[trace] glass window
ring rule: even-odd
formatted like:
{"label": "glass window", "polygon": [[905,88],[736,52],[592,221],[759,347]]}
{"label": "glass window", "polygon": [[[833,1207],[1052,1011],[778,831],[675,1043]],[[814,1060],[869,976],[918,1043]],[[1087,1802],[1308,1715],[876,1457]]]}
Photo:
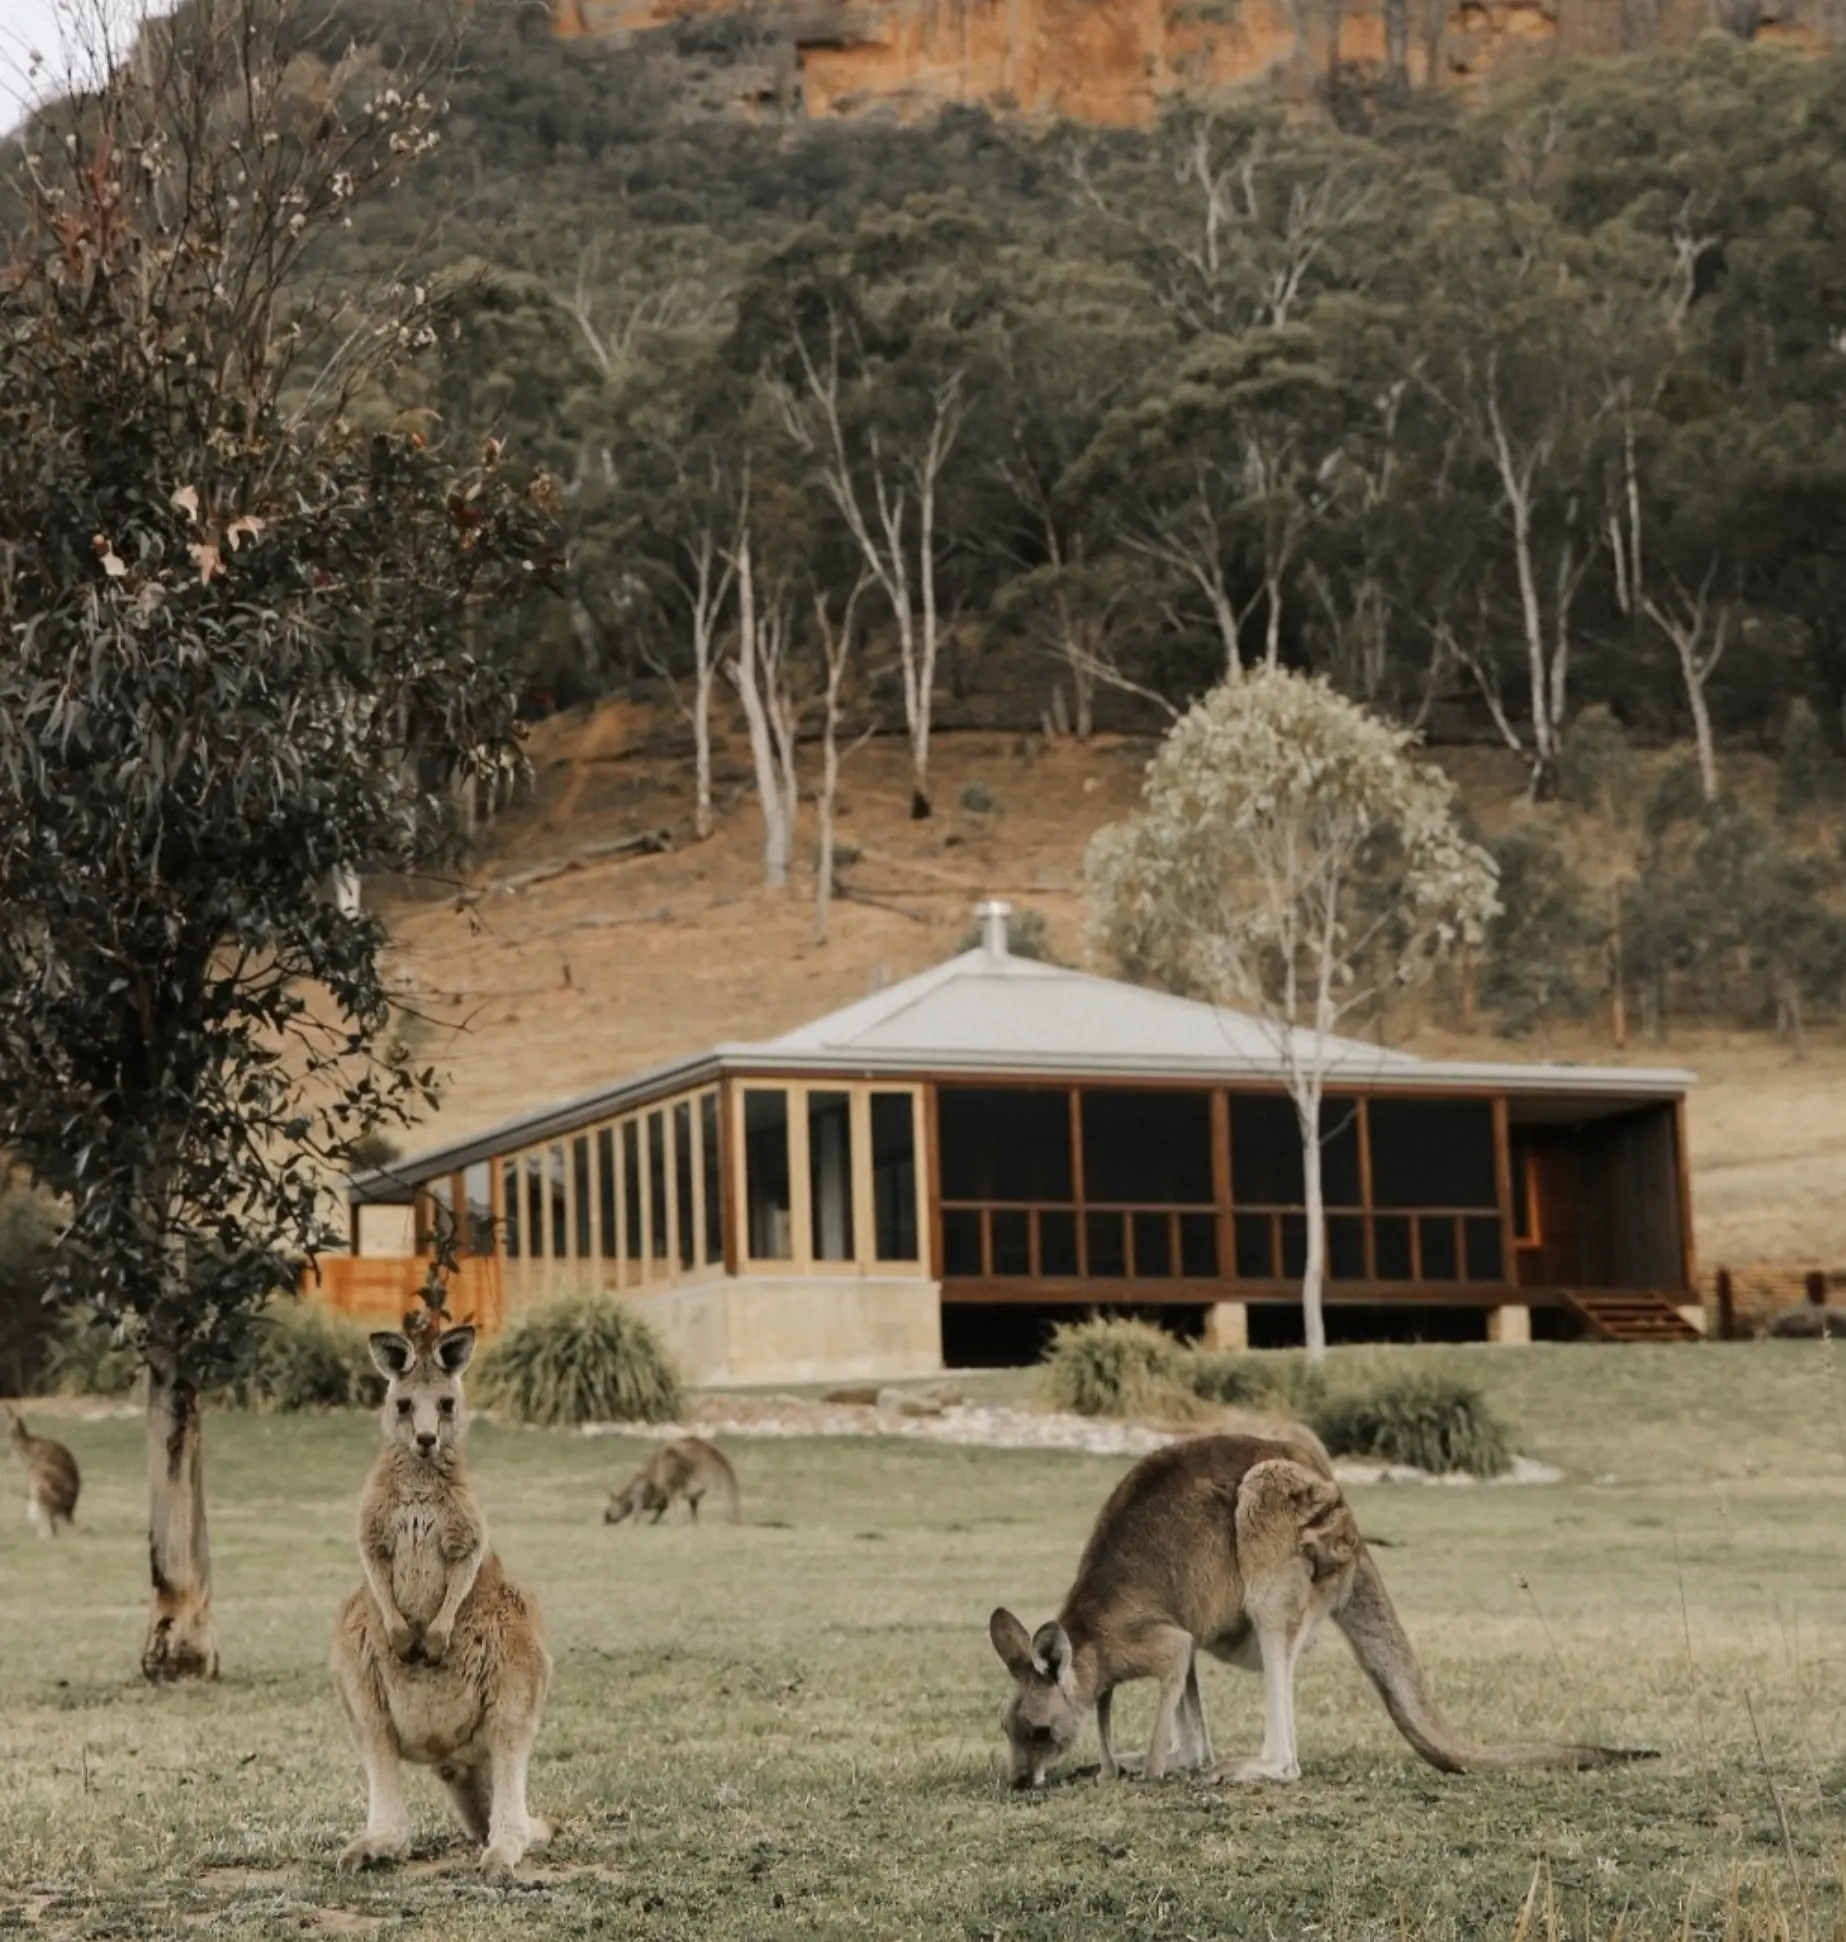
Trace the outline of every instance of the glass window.
{"label": "glass window", "polygon": [[454,1243],[456,1232],[452,1204],[452,1187],[447,1176],[426,1182],[416,1203],[420,1246],[444,1247]]}
{"label": "glass window", "polygon": [[1238,1214],[1234,1221],[1234,1242],[1237,1278],[1251,1280],[1266,1280],[1274,1277],[1272,1250],[1272,1217],[1267,1214]]}
{"label": "glass window", "polygon": [[531,1153],[526,1156],[526,1203],[529,1258],[541,1258],[545,1252],[547,1224],[546,1219],[546,1189],[544,1175],[544,1156],[540,1153]]}
{"label": "glass window", "polygon": [[1168,1214],[1156,1212],[1136,1212],[1131,1216],[1135,1274],[1137,1278],[1165,1278],[1173,1273],[1171,1225]]}
{"label": "glass window", "polygon": [[577,1259],[586,1261],[592,1258],[592,1216],[593,1202],[590,1165],[590,1142],[587,1135],[580,1135],[573,1141],[573,1165],[575,1204],[575,1250]]}
{"label": "glass window", "polygon": [[982,1275],[981,1240],[981,1212],[971,1209],[950,1209],[943,1212],[943,1272],[945,1276],[973,1277]]}
{"label": "glass window", "polygon": [[1124,1278],[1128,1271],[1125,1228],[1128,1217],[1123,1212],[1091,1210],[1085,1215],[1085,1233],[1088,1273],[1091,1278]]}
{"label": "glass window", "polygon": [[676,1104],[673,1110],[675,1173],[678,1216],[677,1225],[678,1260],[684,1269],[694,1266],[698,1228],[694,1186],[694,1153],[692,1137],[692,1109],[690,1100]]}
{"label": "glass window", "polygon": [[494,1252],[494,1227],[491,1162],[481,1161],[469,1167],[463,1177],[467,1206],[467,1233],[466,1244],[469,1252],[484,1255]]}
{"label": "glass window", "polygon": [[[1232,1193],[1238,1206],[1303,1206],[1306,1194],[1299,1118],[1291,1098],[1272,1095],[1243,1095],[1231,1100]],[[1320,1110],[1323,1203],[1331,1208],[1362,1206],[1357,1100],[1347,1097],[1326,1097]]]}
{"label": "glass window", "polygon": [[990,1216],[993,1270],[996,1277],[1024,1277],[1030,1274],[1030,1233],[1031,1211],[1023,1208],[995,1209]]}
{"label": "glass window", "polygon": [[719,1100],[716,1093],[707,1093],[700,1099],[700,1111],[704,1169],[704,1260],[706,1264],[722,1264],[724,1257],[725,1186],[720,1130]]}
{"label": "glass window", "polygon": [[597,1190],[599,1203],[601,1253],[604,1259],[616,1259],[619,1249],[614,1142],[614,1128],[603,1127],[596,1136],[597,1162]]}
{"label": "glass window", "polygon": [[788,1094],[781,1090],[748,1089],[743,1093],[745,1134],[748,1254],[754,1259],[781,1260],[792,1257],[792,1213]]}
{"label": "glass window", "polygon": [[1181,1272],[1189,1278],[1215,1278],[1219,1275],[1217,1217],[1211,1214],[1184,1213],[1179,1216],[1181,1240]]}
{"label": "glass window", "polygon": [[1209,1093],[1089,1090],[1081,1094],[1081,1127],[1085,1197],[1092,1202],[1209,1205],[1212,1201],[1211,1110]]}
{"label": "glass window", "polygon": [[518,1161],[508,1160],[502,1163],[502,1199],[504,1218],[506,1252],[509,1258],[520,1259],[522,1252],[521,1186]]}
{"label": "glass window", "polygon": [[1369,1107],[1374,1204],[1385,1208],[1496,1208],[1493,1117],[1489,1101],[1466,1101],[1372,1100]]}
{"label": "glass window", "polygon": [[1434,1216],[1424,1215],[1418,1221],[1421,1277],[1425,1281],[1456,1281],[1459,1277],[1459,1269],[1455,1219],[1445,1215]]}
{"label": "glass window", "polygon": [[984,1088],[945,1086],[938,1091],[938,1112],[943,1198],[950,1201],[1072,1202],[1073,1194],[1068,1091],[1038,1088]]}
{"label": "glass window", "polygon": [[663,1111],[657,1110],[647,1115],[646,1126],[649,1179],[649,1200],[650,1222],[649,1253],[654,1261],[665,1261],[669,1254],[669,1185],[666,1117]]}
{"label": "glass window", "polygon": [[1039,1226],[1040,1272],[1043,1277],[1074,1277],[1078,1272],[1075,1212],[1067,1210],[1046,1210],[1035,1213]]}
{"label": "glass window", "polygon": [[1412,1279],[1412,1265],[1409,1218],[1401,1215],[1381,1215],[1374,1218],[1373,1229],[1376,1274],[1379,1281],[1408,1281]]}
{"label": "glass window", "polygon": [[920,1260],[917,1214],[914,1095],[898,1092],[872,1092],[870,1101],[875,1258],[883,1262]]}
{"label": "glass window", "polygon": [[569,1257],[568,1213],[565,1151],[561,1144],[550,1149],[548,1159],[548,1194],[551,1212],[550,1235],[550,1259],[565,1259]]}
{"label": "glass window", "polygon": [[855,1258],[852,1209],[851,1100],[848,1092],[816,1089],[806,1095],[812,1258],[822,1261],[851,1261]]}
{"label": "glass window", "polygon": [[644,1212],[639,1124],[631,1119],[622,1125],[624,1212],[624,1259],[637,1263],[643,1259],[643,1218]]}
{"label": "glass window", "polygon": [[1466,1274],[1468,1280],[1476,1282],[1502,1282],[1506,1276],[1502,1253],[1501,1222],[1496,1218],[1472,1217],[1465,1221]]}
{"label": "glass window", "polygon": [[1230,1102],[1233,1199],[1238,1206],[1299,1206],[1304,1199],[1300,1126],[1292,1101],[1281,1095],[1234,1096]]}
{"label": "glass window", "polygon": [[1329,1215],[1327,1222],[1329,1279],[1351,1281],[1363,1280],[1366,1276],[1363,1215]]}

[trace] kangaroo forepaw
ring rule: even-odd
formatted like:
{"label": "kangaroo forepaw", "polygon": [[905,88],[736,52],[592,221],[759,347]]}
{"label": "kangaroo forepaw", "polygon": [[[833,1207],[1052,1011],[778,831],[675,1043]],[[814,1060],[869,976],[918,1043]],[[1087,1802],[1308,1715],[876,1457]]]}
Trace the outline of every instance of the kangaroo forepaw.
{"label": "kangaroo forepaw", "polygon": [[377,1866],[390,1864],[402,1859],[408,1845],[407,1835],[374,1833],[369,1830],[344,1848],[335,1866],[339,1872],[354,1872]]}

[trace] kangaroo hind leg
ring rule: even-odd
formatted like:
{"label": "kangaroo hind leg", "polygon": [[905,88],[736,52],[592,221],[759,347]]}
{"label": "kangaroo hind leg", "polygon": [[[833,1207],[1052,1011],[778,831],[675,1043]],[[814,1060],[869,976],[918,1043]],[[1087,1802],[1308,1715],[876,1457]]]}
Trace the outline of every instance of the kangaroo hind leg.
{"label": "kangaroo hind leg", "polygon": [[375,1680],[361,1670],[349,1675],[343,1670],[336,1683],[351,1733],[366,1774],[369,1808],[364,1831],[343,1850],[336,1865],[340,1871],[361,1869],[402,1858],[409,1845],[410,1817],[404,1788],[401,1759],[395,1733]]}

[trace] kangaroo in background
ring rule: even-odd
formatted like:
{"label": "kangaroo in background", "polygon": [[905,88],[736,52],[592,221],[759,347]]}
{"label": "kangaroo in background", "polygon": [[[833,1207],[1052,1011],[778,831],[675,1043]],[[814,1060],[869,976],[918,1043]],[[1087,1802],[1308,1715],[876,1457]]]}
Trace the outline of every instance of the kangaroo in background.
{"label": "kangaroo in background", "polygon": [[700,1499],[713,1492],[725,1503],[730,1524],[742,1523],[737,1482],[732,1465],[716,1447],[703,1439],[690,1437],[665,1444],[620,1491],[610,1495],[603,1519],[608,1524],[618,1524],[642,1511],[651,1512],[650,1523],[658,1524],[676,1499],[685,1499],[693,1524],[697,1522]]}
{"label": "kangaroo in background", "polygon": [[[1174,1444],[1145,1458],[1125,1476],[1102,1508],[1059,1616],[1030,1635],[1010,1610],[995,1610],[989,1637],[1016,1684],[1004,1717],[1014,1787],[1042,1786],[1050,1764],[1076,1741],[1088,1711],[1096,1709],[1103,1779],[1113,1778],[1131,1763],[1115,1756],[1110,1735],[1110,1699],[1117,1685],[1147,1676],[1161,1688],[1144,1770],[1157,1778],[1171,1762],[1216,1781],[1299,1778],[1293,1683],[1299,1658],[1326,1617],[1339,1625],[1399,1731],[1427,1762],[1448,1773],[1542,1766],[1582,1768],[1653,1756],[1649,1753],[1566,1743],[1490,1746],[1463,1739],[1445,1721],[1337,1483],[1301,1446],[1216,1434]],[[1214,1764],[1196,1673],[1196,1649],[1264,1675],[1264,1736],[1258,1756]]]}
{"label": "kangaroo in background", "polygon": [[365,1583],[346,1598],[336,1621],[332,1660],[335,1685],[367,1775],[369,1804],[365,1830],[339,1856],[341,1870],[401,1858],[408,1844],[410,1825],[400,1762],[435,1766],[469,1839],[484,1845],[479,1865],[489,1877],[504,1875],[553,1832],[548,1821],[528,1815],[525,1782],[551,1672],[537,1601],[503,1573],[467,1474],[464,1453],[467,1419],[460,1378],[475,1348],[473,1327],[439,1329],[433,1317],[421,1326],[370,1335],[371,1357],[388,1382],[383,1411],[384,1447],[361,1494],[357,1535]]}
{"label": "kangaroo in background", "polygon": [[26,1507],[28,1520],[41,1537],[56,1537],[61,1527],[71,1527],[81,1485],[79,1468],[69,1449],[53,1439],[32,1435],[16,1412],[9,1407],[4,1410],[11,1446],[26,1470]]}

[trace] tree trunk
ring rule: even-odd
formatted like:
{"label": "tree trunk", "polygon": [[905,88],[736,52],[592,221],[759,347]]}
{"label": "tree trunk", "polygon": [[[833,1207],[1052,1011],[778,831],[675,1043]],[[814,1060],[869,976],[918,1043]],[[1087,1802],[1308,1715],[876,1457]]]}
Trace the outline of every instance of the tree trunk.
{"label": "tree trunk", "polygon": [[1611,985],[1611,1022],[1613,1043],[1616,1049],[1625,1049],[1628,1032],[1626,1006],[1625,975],[1621,901],[1621,884],[1611,885],[1611,928],[1609,950]]}
{"label": "tree trunk", "polygon": [[1698,671],[1694,654],[1683,643],[1680,648],[1680,657],[1694,730],[1703,795],[1706,803],[1716,803],[1719,796],[1719,781],[1715,750],[1715,739],[1706,690],[1706,677]]}
{"label": "tree trunk", "polygon": [[1296,1099],[1302,1139],[1307,1229],[1305,1262],[1302,1287],[1302,1308],[1307,1361],[1314,1365],[1324,1360],[1327,1347],[1323,1306],[1323,1290],[1325,1274],[1325,1226],[1323,1192],[1322,1148],[1319,1132],[1319,1083],[1315,1082],[1309,1100]]}
{"label": "tree trunk", "polygon": [[817,799],[818,835],[818,863],[813,941],[819,945],[828,942],[834,863],[834,810],[838,773],[837,726],[837,690],[830,681],[823,731],[823,771]]}
{"label": "tree trunk", "polygon": [[178,1372],[177,1359],[169,1349],[150,1350],[147,1366],[146,1422],[149,1496],[150,1624],[142,1659],[143,1676],[154,1682],[217,1678],[219,1663],[211,1603],[209,1543],[202,1473],[202,1410],[198,1390]]}
{"label": "tree trunk", "polygon": [[708,658],[696,673],[693,715],[693,725],[695,748],[695,837],[701,841],[709,838],[713,830],[711,734],[710,726],[712,689],[716,666],[708,651]]}
{"label": "tree trunk", "polygon": [[775,672],[764,665],[762,626],[757,617],[750,552],[747,537],[738,555],[739,617],[739,644],[737,657],[728,670],[745,712],[759,802],[764,820],[764,885],[773,888],[787,887],[793,833],[786,812],[787,793],[779,768],[764,691],[776,678]]}

